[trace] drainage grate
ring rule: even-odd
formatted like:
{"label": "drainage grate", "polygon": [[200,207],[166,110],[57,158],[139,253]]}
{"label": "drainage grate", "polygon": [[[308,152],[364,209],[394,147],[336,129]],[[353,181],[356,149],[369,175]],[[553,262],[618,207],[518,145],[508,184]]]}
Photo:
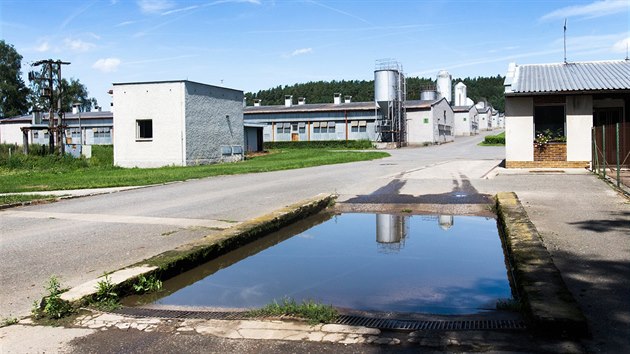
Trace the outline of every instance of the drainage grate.
{"label": "drainage grate", "polygon": [[[522,330],[526,328],[524,322],[520,320],[413,320],[388,319],[348,315],[340,315],[334,323],[353,326],[359,326],[389,330],[403,330],[414,331],[418,330],[445,331],[486,330]],[[128,307],[124,307],[113,311],[115,313],[135,317],[149,317],[175,319],[210,319],[227,320],[250,319],[244,311],[194,311],[159,309]]]}
{"label": "drainage grate", "polygon": [[358,316],[342,315],[337,319],[336,323],[355,326],[362,326],[374,328],[393,330],[431,330],[442,331],[465,330],[507,330],[526,329],[524,322],[519,320],[409,320],[389,319],[371,318]]}

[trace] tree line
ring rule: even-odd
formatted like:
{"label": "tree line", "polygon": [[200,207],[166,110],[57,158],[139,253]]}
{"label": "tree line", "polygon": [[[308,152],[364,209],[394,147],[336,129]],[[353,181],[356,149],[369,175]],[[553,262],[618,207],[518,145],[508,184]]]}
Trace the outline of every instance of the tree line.
{"label": "tree line", "polygon": [[[255,99],[260,99],[263,105],[283,105],[285,95],[293,95],[295,101],[299,97],[305,97],[308,103],[332,103],[334,93],[340,93],[345,96],[350,94],[353,102],[366,102],[374,100],[374,80],[334,80],[330,81],[319,81],[280,86],[268,89],[245,93],[248,105],[252,105]],[[453,87],[461,80],[467,87],[467,96],[476,103],[483,100],[487,101],[497,110],[504,111],[504,76],[498,75],[494,77],[457,78],[453,79]],[[406,81],[408,100],[420,100],[420,92],[425,89],[436,86],[436,81],[430,78],[408,77]]]}
{"label": "tree line", "polygon": [[[15,49],[12,45],[0,39],[0,118],[17,116],[27,114],[33,110],[50,111],[50,100],[42,96],[42,91],[47,85],[39,80],[30,80],[28,86],[22,78],[21,65],[23,57]],[[54,76],[54,80],[59,84],[54,86],[63,93],[60,107],[57,107],[58,111],[67,112],[72,111],[72,106],[78,103],[80,111],[88,111],[97,106],[97,101],[94,97],[90,97],[86,86],[81,83],[78,79],[72,78],[68,80],[64,78],[60,79]],[[46,68],[42,68],[40,73],[35,73],[34,77],[41,76]],[[56,89],[55,96],[59,93]]]}

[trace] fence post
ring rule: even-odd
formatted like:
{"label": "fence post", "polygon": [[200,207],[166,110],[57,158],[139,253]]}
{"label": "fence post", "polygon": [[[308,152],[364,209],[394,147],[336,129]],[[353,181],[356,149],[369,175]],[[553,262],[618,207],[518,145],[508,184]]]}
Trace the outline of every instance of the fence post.
{"label": "fence post", "polygon": [[599,162],[598,149],[596,139],[596,126],[592,128],[593,139],[594,159],[593,172],[595,172],[599,177],[600,172],[599,171]]}
{"label": "fence post", "polygon": [[603,179],[606,179],[606,134],[605,136],[606,132],[605,125],[602,125],[602,138],[603,136],[602,144],[603,158],[602,156],[603,164]]}
{"label": "fence post", "polygon": [[619,143],[619,124],[617,121],[615,132],[617,143],[617,188],[621,188],[620,183],[621,185],[621,166],[619,160],[619,152],[620,148]]}

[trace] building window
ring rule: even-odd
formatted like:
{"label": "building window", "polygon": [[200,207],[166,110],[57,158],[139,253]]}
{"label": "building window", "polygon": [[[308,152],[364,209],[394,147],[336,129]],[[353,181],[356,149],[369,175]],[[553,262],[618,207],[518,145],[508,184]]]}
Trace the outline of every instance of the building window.
{"label": "building window", "polygon": [[34,133],[33,131],[33,139],[37,139],[39,138],[39,134],[36,130]]}
{"label": "building window", "polygon": [[423,121],[424,124],[428,124],[429,123],[429,119],[428,118],[424,118]]}
{"label": "building window", "polygon": [[548,140],[555,141],[562,141],[565,136],[565,125],[566,121],[565,116],[565,110],[564,105],[549,105],[545,106],[536,106],[534,110],[534,128],[536,137],[540,134],[545,135]]}
{"label": "building window", "polygon": [[153,137],[152,124],[152,120],[150,119],[146,119],[144,120],[136,120],[136,139],[139,140],[151,140]]}

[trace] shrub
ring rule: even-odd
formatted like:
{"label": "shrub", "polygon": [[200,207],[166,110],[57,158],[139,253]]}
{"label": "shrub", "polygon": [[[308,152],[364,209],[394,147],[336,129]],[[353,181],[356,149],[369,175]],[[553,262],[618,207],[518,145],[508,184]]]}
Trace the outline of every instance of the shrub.
{"label": "shrub", "polygon": [[490,135],[486,136],[484,140],[484,144],[491,145],[505,145],[505,138],[504,134],[499,134],[501,135]]}

